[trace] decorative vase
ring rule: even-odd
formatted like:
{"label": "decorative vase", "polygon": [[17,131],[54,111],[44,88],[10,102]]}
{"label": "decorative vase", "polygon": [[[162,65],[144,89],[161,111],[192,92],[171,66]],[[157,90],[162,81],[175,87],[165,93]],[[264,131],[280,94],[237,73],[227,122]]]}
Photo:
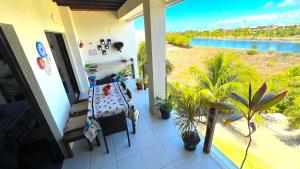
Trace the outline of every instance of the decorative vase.
{"label": "decorative vase", "polygon": [[110,89],[104,89],[103,91],[105,96],[111,95],[109,94],[111,93]]}

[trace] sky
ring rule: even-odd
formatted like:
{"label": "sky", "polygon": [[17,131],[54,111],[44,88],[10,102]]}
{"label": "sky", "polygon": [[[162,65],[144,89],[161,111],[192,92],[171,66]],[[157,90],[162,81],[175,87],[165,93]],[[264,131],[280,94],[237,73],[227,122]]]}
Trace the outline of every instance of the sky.
{"label": "sky", "polygon": [[[284,24],[300,24],[300,0],[186,0],[166,9],[166,28],[167,32],[173,32],[191,30],[209,30],[223,28],[228,28],[251,27],[263,25],[271,25],[275,24],[279,25]],[[144,21],[142,16],[134,21],[135,30],[144,30]]]}

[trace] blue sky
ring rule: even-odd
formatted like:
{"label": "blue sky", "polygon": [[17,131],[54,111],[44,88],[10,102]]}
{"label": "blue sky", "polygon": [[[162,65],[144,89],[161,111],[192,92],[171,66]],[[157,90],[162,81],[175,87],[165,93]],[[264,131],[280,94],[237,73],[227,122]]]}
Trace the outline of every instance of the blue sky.
{"label": "blue sky", "polygon": [[[300,0],[184,0],[184,1],[168,8],[166,12],[166,31],[171,31],[200,30],[206,30],[222,28],[232,28],[249,26],[248,27],[263,25],[300,23]],[[142,17],[134,21],[136,31],[137,30],[144,29],[144,22]]]}

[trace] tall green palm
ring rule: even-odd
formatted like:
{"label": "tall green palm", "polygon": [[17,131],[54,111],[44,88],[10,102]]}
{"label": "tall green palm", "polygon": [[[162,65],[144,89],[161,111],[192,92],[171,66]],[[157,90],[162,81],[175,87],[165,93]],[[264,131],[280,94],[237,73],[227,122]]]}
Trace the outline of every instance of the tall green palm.
{"label": "tall green palm", "polygon": [[224,54],[224,52],[220,52],[215,56],[207,60],[206,65],[206,71],[201,71],[199,66],[192,66],[190,70],[197,80],[196,84],[196,88],[203,94],[212,99],[211,102],[223,102],[228,98],[228,94],[231,92],[242,88],[245,82],[258,81],[258,76],[255,70],[241,62],[239,58],[233,53]]}

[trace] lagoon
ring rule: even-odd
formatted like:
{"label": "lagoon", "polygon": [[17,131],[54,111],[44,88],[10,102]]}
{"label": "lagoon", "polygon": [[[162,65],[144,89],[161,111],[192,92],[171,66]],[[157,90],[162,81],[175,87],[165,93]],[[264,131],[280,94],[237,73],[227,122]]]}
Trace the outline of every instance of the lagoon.
{"label": "lagoon", "polygon": [[268,51],[273,50],[271,51],[286,52],[293,52],[300,53],[300,43],[280,41],[274,41],[246,40],[229,40],[213,39],[197,38],[193,38],[191,41],[191,46],[200,46],[213,47],[224,48],[245,49],[254,49],[262,51]]}

